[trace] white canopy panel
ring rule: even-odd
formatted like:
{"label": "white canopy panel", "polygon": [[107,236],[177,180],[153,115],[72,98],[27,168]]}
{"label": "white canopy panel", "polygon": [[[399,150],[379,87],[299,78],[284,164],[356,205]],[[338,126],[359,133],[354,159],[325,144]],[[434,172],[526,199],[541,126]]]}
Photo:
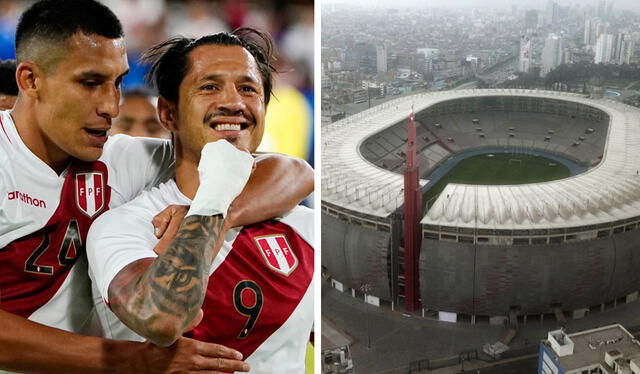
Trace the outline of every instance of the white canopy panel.
{"label": "white canopy panel", "polygon": [[611,100],[592,100],[573,94],[548,91],[514,90],[495,89],[491,90],[468,90],[425,93],[393,100],[322,128],[322,200],[362,213],[385,218],[403,203],[403,176],[371,164],[359,154],[360,143],[372,135],[401,121],[406,121],[413,105],[416,114],[438,102],[469,97],[496,96],[521,96],[565,100],[585,104],[606,112],[611,118],[602,163],[580,175],[551,182],[521,185],[493,186],[448,184],[422,220],[423,224],[494,229],[525,229],[581,226],[609,222],[640,215],[640,110]]}

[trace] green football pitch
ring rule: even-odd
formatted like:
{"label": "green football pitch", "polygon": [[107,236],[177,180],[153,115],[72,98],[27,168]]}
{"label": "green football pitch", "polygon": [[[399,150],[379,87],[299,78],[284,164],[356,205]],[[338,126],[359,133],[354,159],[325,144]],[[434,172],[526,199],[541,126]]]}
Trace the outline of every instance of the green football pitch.
{"label": "green football pitch", "polygon": [[486,154],[469,157],[459,162],[427,192],[423,198],[424,203],[432,203],[448,183],[483,185],[511,185],[542,182],[565,178],[571,176],[568,167],[546,157],[520,154],[504,153],[496,153],[491,156]]}

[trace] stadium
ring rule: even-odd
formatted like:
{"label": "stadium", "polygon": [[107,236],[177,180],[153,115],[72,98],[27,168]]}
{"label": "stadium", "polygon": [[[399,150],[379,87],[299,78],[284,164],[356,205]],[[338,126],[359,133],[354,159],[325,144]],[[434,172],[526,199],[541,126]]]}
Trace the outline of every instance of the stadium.
{"label": "stadium", "polygon": [[640,172],[640,110],[617,102],[562,92],[494,89],[424,93],[393,100],[322,127],[322,268],[334,287],[354,294],[364,292],[370,304],[388,303],[395,309],[404,304],[405,285],[403,222],[405,153],[407,144],[407,121],[413,107],[417,131],[416,146],[423,206],[419,224],[421,239],[417,279],[422,313],[450,321],[492,322],[514,318],[541,320],[550,315],[578,318],[611,306],[636,300],[640,289]]}

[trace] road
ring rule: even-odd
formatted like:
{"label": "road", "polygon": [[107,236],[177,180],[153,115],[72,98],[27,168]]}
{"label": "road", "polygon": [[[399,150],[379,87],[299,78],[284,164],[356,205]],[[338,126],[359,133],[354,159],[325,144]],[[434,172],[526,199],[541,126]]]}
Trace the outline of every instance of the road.
{"label": "road", "polygon": [[481,369],[466,371],[461,372],[463,373],[486,374],[523,374],[528,373],[533,374],[537,372],[537,367],[538,357],[530,357],[525,359],[516,361],[509,362],[504,364],[497,365],[490,367]]}

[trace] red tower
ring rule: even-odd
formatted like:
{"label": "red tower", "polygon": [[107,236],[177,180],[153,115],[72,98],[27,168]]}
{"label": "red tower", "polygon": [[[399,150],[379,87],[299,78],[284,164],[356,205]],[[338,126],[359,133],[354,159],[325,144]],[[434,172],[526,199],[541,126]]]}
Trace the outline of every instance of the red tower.
{"label": "red tower", "polygon": [[405,309],[408,311],[414,311],[420,307],[418,299],[419,290],[418,275],[418,267],[421,242],[421,233],[419,223],[422,211],[421,206],[421,194],[419,182],[419,175],[418,166],[416,162],[416,129],[414,121],[413,107],[408,122],[408,140],[406,154],[406,166],[404,172],[404,262],[405,288]]}

